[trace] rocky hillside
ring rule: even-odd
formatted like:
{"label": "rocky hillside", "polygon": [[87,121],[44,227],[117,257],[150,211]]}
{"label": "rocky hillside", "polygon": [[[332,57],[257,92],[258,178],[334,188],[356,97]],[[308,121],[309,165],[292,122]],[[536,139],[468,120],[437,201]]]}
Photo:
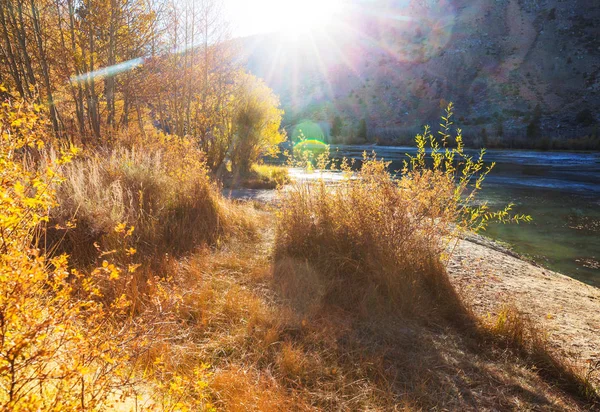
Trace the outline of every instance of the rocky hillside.
{"label": "rocky hillside", "polygon": [[357,140],[366,137],[360,120],[366,120],[367,140],[399,143],[411,136],[425,122],[435,124],[445,101],[455,101],[457,120],[471,144],[582,148],[599,144],[600,98],[600,2],[587,0],[430,0],[352,1],[338,15],[335,24],[317,30],[257,36],[243,39],[244,60],[250,70],[264,78],[281,97],[290,127],[305,118],[319,123],[326,135],[334,135],[333,140]]}

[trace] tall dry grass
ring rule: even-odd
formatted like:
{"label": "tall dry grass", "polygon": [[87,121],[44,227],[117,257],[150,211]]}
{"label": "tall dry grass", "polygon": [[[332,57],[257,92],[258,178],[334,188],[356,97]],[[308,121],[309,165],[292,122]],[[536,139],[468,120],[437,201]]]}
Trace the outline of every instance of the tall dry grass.
{"label": "tall dry grass", "polygon": [[[323,299],[346,308],[366,313],[376,309],[394,309],[406,314],[460,313],[464,310],[448,279],[441,258],[447,244],[446,239],[451,230],[449,224],[456,213],[456,206],[448,203],[454,191],[454,183],[442,174],[421,173],[408,179],[394,180],[387,170],[387,163],[374,159],[366,159],[355,179],[348,179],[332,188],[322,182],[315,184],[298,184],[284,193],[277,223],[275,259],[282,270],[276,276],[289,277],[289,259],[312,266],[320,276],[319,281],[326,290]],[[314,288],[314,278],[304,288]]]}
{"label": "tall dry grass", "polygon": [[600,407],[600,395],[594,385],[592,378],[593,370],[584,370],[581,366],[577,366],[574,362],[556,353],[551,346],[546,332],[530,318],[519,312],[514,306],[506,306],[501,309],[496,317],[484,320],[480,324],[479,332],[482,337],[512,352],[526,361],[539,371],[539,374],[550,380],[556,385],[567,392],[574,394],[587,401],[590,406]]}
{"label": "tall dry grass", "polygon": [[[509,349],[514,356],[525,361],[549,382],[591,404],[597,402],[599,396],[588,380],[565,359],[554,354],[536,326],[511,312],[492,327],[476,317],[450,283],[445,267],[454,242],[466,231],[483,229],[489,221],[518,222],[531,220],[529,216],[511,214],[511,205],[499,211],[491,211],[485,203],[474,202],[483,181],[493,165],[486,167],[483,162],[484,150],[477,159],[464,154],[460,129],[455,137],[450,135],[452,106],[448,106],[439,141],[426,128],[424,134],[417,136],[417,155],[407,163],[401,175],[395,176],[388,171],[388,163],[365,154],[361,168],[353,176],[333,185],[323,182],[295,184],[280,193],[280,208],[277,213],[274,258],[274,283],[281,297],[300,314],[323,313],[323,308],[337,307],[384,327],[392,315],[415,320],[420,323],[452,326],[463,335],[483,343],[477,350],[483,353],[496,352],[498,348]],[[453,149],[448,146],[451,137],[457,143]],[[345,162],[341,170],[352,172]]]}
{"label": "tall dry grass", "polygon": [[[411,314],[438,312],[461,316],[465,309],[450,284],[444,268],[444,256],[451,241],[465,231],[483,229],[489,220],[525,222],[530,216],[510,215],[511,205],[499,211],[490,211],[486,203],[478,204],[473,202],[485,177],[494,165],[486,166],[483,161],[484,149],[477,159],[465,153],[460,128],[452,135],[453,104],[449,103],[442,121],[439,140],[427,127],[416,137],[417,153],[407,162],[400,176],[392,176],[385,161],[364,155],[362,166],[355,177],[344,179],[334,187],[324,184],[298,184],[283,193],[277,226],[276,261],[289,257],[306,261],[315,267],[322,276],[327,290],[325,299],[349,308],[365,310],[376,307],[392,308]],[[346,173],[351,173],[351,165],[345,160],[340,167]],[[318,163],[329,164],[321,156]]]}
{"label": "tall dry grass", "polygon": [[190,141],[156,134],[136,144],[99,149],[75,161],[64,170],[64,181],[57,190],[58,204],[51,212],[52,221],[58,228],[51,235],[61,250],[69,252],[75,264],[84,265],[92,264],[98,257],[98,245],[103,250],[111,250],[120,245],[120,240],[113,237],[114,228],[121,223],[134,228],[129,245],[146,258],[159,263],[167,256],[180,256],[202,245],[213,245],[230,235],[251,236],[254,230],[250,219],[238,210],[236,206],[222,198],[216,185],[211,180],[201,152]]}

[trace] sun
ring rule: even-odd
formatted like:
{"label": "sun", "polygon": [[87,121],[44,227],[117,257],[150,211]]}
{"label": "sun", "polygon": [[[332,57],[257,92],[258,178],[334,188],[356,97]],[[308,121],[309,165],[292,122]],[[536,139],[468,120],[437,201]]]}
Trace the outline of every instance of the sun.
{"label": "sun", "polygon": [[286,34],[299,33],[303,34],[307,32],[326,28],[336,21],[336,14],[340,12],[347,0],[221,0],[223,3],[225,16],[237,36],[247,36],[262,33],[280,32]]}
{"label": "sun", "polygon": [[336,14],[341,8],[342,4],[342,0],[285,0],[279,2],[277,11],[278,17],[273,16],[279,20],[279,31],[288,34],[305,34],[316,30],[325,29],[331,25],[335,20]]}

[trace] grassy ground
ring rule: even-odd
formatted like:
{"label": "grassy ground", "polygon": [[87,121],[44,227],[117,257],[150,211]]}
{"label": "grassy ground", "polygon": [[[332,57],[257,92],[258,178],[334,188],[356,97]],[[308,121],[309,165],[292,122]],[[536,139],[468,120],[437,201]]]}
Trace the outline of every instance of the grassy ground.
{"label": "grassy ground", "polygon": [[[578,410],[583,406],[556,387],[552,379],[544,379],[530,364],[500,345],[488,344],[453,327],[433,321],[429,323],[390,316],[365,318],[333,306],[323,304],[310,307],[306,304],[318,289],[295,301],[285,298],[286,294],[274,276],[275,269],[279,270],[272,259],[274,232],[272,211],[258,211],[261,233],[255,242],[236,243],[231,241],[212,251],[206,250],[193,255],[179,266],[176,278],[189,291],[178,317],[189,331],[186,352],[212,365],[209,386],[210,396],[216,408],[226,410],[413,410],[417,409],[560,410]],[[297,270],[311,276],[301,262],[287,263],[287,270]]]}
{"label": "grassy ground", "polygon": [[[152,410],[273,410],[420,410],[424,409],[469,410],[577,410],[594,407],[599,396],[574,368],[549,352],[542,332],[514,311],[507,310],[488,322],[479,319],[456,291],[443,264],[444,242],[457,216],[457,203],[451,203],[454,181],[435,171],[418,171],[399,182],[391,178],[383,161],[365,161],[360,177],[329,186],[322,182],[290,185],[273,204],[241,203],[222,198],[203,164],[195,160],[190,146],[157,140],[154,156],[127,147],[89,155],[66,168],[48,233],[62,236],[56,244],[72,255],[74,267],[111,267],[105,256],[128,271],[99,283],[107,309],[119,308],[118,299],[127,299],[126,311],[115,312],[113,324],[135,337],[123,344],[133,380],[122,385],[140,395],[137,408]],[[284,172],[264,168],[257,171],[275,182]],[[71,218],[77,218],[77,226],[69,228]]]}

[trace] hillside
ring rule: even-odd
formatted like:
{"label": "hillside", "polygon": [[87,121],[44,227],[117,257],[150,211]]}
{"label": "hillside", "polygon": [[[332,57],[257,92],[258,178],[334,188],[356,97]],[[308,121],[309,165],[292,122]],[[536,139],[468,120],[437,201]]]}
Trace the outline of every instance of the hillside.
{"label": "hillside", "polygon": [[280,97],[287,114],[287,125],[294,125],[303,117],[319,123],[327,136],[336,120],[333,133],[340,140],[357,137],[360,119],[366,119],[368,141],[397,140],[411,137],[424,121],[434,123],[440,112],[440,100],[454,101],[461,125],[470,144],[525,146],[547,148],[553,138],[556,145],[576,147],[577,143],[566,139],[592,136],[588,142],[597,142],[600,102],[600,40],[597,36],[600,16],[600,3],[581,0],[566,2],[555,0],[526,1],[520,0],[433,1],[406,1],[348,2],[333,24],[318,30],[255,36],[243,39],[244,61],[251,71],[264,78]]}

